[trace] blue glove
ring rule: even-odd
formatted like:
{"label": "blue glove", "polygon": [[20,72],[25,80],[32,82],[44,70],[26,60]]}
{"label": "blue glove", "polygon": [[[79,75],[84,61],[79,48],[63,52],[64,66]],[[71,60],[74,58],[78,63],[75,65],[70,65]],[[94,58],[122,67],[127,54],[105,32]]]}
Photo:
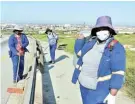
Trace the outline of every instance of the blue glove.
{"label": "blue glove", "polygon": [[80,73],[81,71],[79,69],[75,68],[72,78],[72,83],[75,84],[76,84],[77,81]]}

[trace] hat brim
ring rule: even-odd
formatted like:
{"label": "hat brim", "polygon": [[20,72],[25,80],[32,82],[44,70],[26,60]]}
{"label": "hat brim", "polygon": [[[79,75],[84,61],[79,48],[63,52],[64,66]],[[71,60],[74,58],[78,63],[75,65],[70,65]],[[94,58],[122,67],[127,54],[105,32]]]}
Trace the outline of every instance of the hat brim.
{"label": "hat brim", "polygon": [[45,34],[48,34],[48,32],[52,32],[52,30],[50,29],[46,29]]}
{"label": "hat brim", "polygon": [[109,24],[107,25],[96,25],[93,29],[92,27],[91,34],[95,36],[96,36],[96,32],[100,29],[98,28],[108,28],[106,29],[110,31],[112,35],[117,35],[117,34],[113,27]]}
{"label": "hat brim", "polygon": [[17,31],[21,31],[22,32],[24,30],[20,29],[14,29],[13,32]]}

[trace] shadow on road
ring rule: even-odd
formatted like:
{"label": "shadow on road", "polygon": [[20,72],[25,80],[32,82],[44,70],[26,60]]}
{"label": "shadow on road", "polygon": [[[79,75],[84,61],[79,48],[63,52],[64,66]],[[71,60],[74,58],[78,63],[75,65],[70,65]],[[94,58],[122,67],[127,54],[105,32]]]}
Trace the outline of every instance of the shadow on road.
{"label": "shadow on road", "polygon": [[53,68],[55,66],[49,66],[48,69],[49,70]]}
{"label": "shadow on road", "polygon": [[23,75],[23,79],[28,79],[29,78],[28,73],[32,70],[32,66],[29,66],[28,71],[28,72]]}
{"label": "shadow on road", "polygon": [[43,97],[43,104],[56,104],[56,101],[53,88],[51,79],[49,71],[49,69],[53,68],[55,66],[50,66],[46,64],[45,63],[44,72],[43,74],[42,72],[42,85],[43,91],[42,89],[43,93],[42,91]]}
{"label": "shadow on road", "polygon": [[70,58],[66,55],[64,55],[60,56],[59,58],[57,58],[55,62],[58,62],[65,59],[66,58]]}

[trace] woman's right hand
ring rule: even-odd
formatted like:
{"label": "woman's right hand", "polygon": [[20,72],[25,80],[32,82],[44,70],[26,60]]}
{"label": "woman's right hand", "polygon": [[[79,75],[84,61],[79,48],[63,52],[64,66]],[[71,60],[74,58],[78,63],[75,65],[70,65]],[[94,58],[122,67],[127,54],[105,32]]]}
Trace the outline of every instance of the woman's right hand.
{"label": "woman's right hand", "polygon": [[79,34],[77,38],[78,39],[84,39],[84,35],[80,34]]}
{"label": "woman's right hand", "polygon": [[18,52],[17,55],[20,56],[22,55]]}
{"label": "woman's right hand", "polygon": [[16,54],[19,56],[23,56],[24,55],[24,51],[20,51]]}
{"label": "woman's right hand", "polygon": [[90,36],[90,32],[88,31],[81,31],[78,36],[78,39],[82,39],[87,37]]}

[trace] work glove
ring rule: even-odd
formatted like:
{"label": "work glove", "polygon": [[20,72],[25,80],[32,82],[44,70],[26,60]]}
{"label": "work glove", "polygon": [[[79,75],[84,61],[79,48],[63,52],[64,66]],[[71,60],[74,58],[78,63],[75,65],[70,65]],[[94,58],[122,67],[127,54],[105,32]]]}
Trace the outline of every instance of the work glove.
{"label": "work glove", "polygon": [[90,31],[80,31],[79,34],[78,39],[82,39],[87,37],[90,36]]}
{"label": "work glove", "polygon": [[20,56],[22,55],[18,52],[17,55]]}
{"label": "work glove", "polygon": [[104,98],[104,103],[107,104],[115,104],[115,96],[114,96],[109,93],[105,99]]}
{"label": "work glove", "polygon": [[84,39],[84,35],[80,34],[79,35],[77,38],[78,39]]}
{"label": "work glove", "polygon": [[90,36],[90,31],[82,31],[81,30],[80,35],[83,35],[86,39],[86,37]]}
{"label": "work glove", "polygon": [[85,38],[91,35],[89,34],[91,33],[82,33],[82,34]]}

